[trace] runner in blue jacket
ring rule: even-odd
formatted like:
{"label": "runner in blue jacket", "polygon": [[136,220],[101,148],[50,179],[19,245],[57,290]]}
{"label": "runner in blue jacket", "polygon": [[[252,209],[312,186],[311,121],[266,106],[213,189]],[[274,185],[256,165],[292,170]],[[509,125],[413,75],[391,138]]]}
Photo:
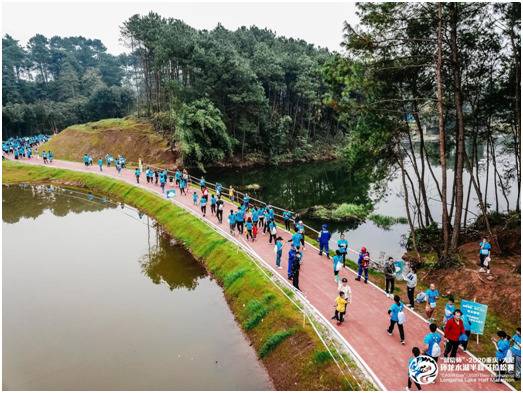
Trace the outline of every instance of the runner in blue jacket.
{"label": "runner in blue jacket", "polygon": [[320,233],[318,238],[319,244],[319,255],[321,256],[324,249],[328,259],[330,259],[329,252],[329,241],[331,237],[331,233],[329,232],[327,228],[327,224],[322,224],[322,229]]}

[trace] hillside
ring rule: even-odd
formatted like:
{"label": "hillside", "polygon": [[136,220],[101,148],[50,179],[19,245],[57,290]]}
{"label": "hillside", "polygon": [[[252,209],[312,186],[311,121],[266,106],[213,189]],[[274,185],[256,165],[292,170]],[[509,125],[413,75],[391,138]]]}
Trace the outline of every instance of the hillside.
{"label": "hillside", "polygon": [[106,119],[95,122],[70,126],[54,136],[39,149],[42,150],[52,150],[57,159],[80,161],[85,153],[92,154],[94,161],[99,157],[103,157],[108,153],[115,157],[119,154],[123,155],[130,162],[138,162],[140,157],[144,163],[153,164],[174,164],[176,160],[176,154],[171,151],[166,140],[153,129],[150,123],[132,118],[125,118],[121,119]]}

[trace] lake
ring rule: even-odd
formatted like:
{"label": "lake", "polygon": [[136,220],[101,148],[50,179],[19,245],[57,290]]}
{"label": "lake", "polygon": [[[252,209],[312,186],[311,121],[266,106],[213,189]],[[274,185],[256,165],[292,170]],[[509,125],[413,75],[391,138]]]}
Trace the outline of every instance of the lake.
{"label": "lake", "polygon": [[10,390],[264,390],[273,388],[266,371],[235,321],[219,286],[190,254],[157,228],[152,220],[127,206],[120,206],[81,193],[43,186],[3,186],[3,388]]}

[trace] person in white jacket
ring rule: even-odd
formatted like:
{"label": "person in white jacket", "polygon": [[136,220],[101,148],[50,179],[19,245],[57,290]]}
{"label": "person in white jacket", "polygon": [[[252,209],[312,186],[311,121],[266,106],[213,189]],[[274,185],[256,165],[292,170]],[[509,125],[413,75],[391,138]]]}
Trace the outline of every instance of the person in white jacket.
{"label": "person in white jacket", "polygon": [[409,304],[408,307],[413,308],[414,308],[414,296],[415,290],[417,283],[417,278],[416,269],[412,268],[408,273],[403,275],[403,279],[406,281],[407,289],[407,295],[409,300]]}

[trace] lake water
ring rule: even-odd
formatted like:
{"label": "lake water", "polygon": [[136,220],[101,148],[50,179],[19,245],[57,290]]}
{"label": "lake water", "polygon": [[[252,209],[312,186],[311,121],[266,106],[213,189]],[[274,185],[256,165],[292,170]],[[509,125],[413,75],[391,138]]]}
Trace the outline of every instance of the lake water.
{"label": "lake water", "polygon": [[[297,211],[316,205],[324,205],[332,203],[346,203],[363,204],[369,202],[374,203],[375,213],[396,217],[406,217],[406,213],[400,170],[391,166],[388,172],[388,177],[379,184],[381,192],[376,192],[377,184],[371,183],[357,173],[350,173],[342,161],[336,161],[255,168],[226,169],[218,168],[210,168],[205,175],[207,180],[213,182],[219,181],[227,188],[230,184],[241,186],[252,184],[260,185],[261,189],[249,194],[272,205]],[[338,241],[340,233],[344,233],[352,248],[359,249],[365,245],[374,258],[380,259],[390,255],[398,259],[405,253],[404,236],[409,232],[409,226],[405,224],[397,224],[388,229],[381,228],[368,219],[359,225],[338,223],[328,225],[333,233],[333,241]],[[438,222],[441,218],[441,203],[437,189],[427,167],[425,178],[425,182],[433,217]],[[486,169],[485,151],[481,146],[479,150],[480,166],[480,180],[483,192]],[[473,220],[479,211],[475,192],[472,188],[469,209],[469,218]],[[517,197],[517,181],[513,180],[509,183],[512,190],[508,196],[510,207],[514,210]],[[503,166],[510,166],[511,158],[500,153],[498,155],[498,170]],[[492,177],[489,177],[489,185],[487,193],[489,203],[494,207],[494,190]],[[439,163],[436,159],[430,162],[438,180],[441,173]],[[304,218],[304,222],[316,229],[320,229],[322,222]],[[453,170],[448,169],[448,198],[450,201]],[[466,200],[469,178],[468,173],[464,170],[464,191]],[[500,211],[506,210],[506,203],[499,189]],[[437,143],[426,142],[427,148],[437,152]],[[449,168],[453,168],[454,158],[451,153],[447,164]],[[407,164],[408,171],[414,176],[412,167]],[[490,163],[490,175],[494,166]],[[421,160],[417,156],[418,166]]]}
{"label": "lake water", "polygon": [[89,199],[86,195],[42,186],[3,186],[3,388],[11,390],[263,390],[273,388],[268,375],[236,323],[219,286],[190,254],[155,229],[151,220],[131,209]]}

